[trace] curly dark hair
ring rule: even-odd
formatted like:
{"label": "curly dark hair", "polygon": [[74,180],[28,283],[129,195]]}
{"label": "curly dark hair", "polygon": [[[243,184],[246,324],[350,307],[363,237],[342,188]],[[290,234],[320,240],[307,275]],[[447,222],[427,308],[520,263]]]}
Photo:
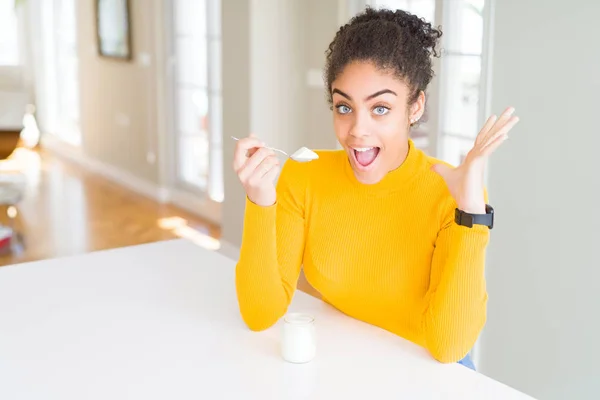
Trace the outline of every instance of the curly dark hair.
{"label": "curly dark hair", "polygon": [[442,32],[423,19],[402,10],[376,9],[368,7],[362,12],[356,15],[346,24],[339,29],[326,52],[326,65],[325,74],[328,102],[332,105],[332,83],[349,63],[356,61],[364,61],[373,62],[378,68],[391,71],[408,85],[410,89],[408,104],[412,105],[418,98],[420,91],[425,91],[434,75],[431,56],[439,57],[439,53],[435,48]]}

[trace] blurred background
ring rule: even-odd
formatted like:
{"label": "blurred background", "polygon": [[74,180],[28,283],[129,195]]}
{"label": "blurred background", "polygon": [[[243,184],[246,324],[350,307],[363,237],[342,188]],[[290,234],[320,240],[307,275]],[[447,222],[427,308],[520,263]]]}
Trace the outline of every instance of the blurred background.
{"label": "blurred background", "polygon": [[596,159],[600,146],[600,132],[595,114],[600,104],[599,1],[591,0],[345,0],[0,0],[0,261],[2,265],[181,237],[235,257],[241,240],[244,194],[231,167],[234,145],[229,136],[246,136],[252,131],[273,146],[292,151],[300,147],[334,149],[337,145],[322,77],[326,49],[340,25],[368,5],[407,10],[443,28],[443,56],[435,61],[435,77],[427,94],[427,116],[412,133],[415,143],[429,154],[459,165],[487,116],[513,104],[522,120],[490,162],[486,180],[497,218],[485,266],[489,296],[488,323],[473,353],[480,372],[540,399],[600,399],[600,257],[595,251],[600,240],[600,181]]}

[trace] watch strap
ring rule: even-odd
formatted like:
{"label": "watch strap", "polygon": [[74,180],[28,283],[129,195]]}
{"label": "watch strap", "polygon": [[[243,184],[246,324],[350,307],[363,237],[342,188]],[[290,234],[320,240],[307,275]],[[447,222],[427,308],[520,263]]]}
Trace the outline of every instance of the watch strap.
{"label": "watch strap", "polygon": [[465,226],[471,228],[475,225],[482,225],[486,226],[490,229],[494,228],[493,227],[494,221],[494,211],[491,206],[486,204],[486,214],[472,214],[468,213],[456,208],[455,213],[455,221],[458,225]]}

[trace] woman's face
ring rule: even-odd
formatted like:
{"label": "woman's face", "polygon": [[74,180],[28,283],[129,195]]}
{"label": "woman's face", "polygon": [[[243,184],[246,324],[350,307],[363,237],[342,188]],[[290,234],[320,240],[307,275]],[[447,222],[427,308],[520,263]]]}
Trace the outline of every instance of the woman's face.
{"label": "woman's face", "polygon": [[388,172],[397,168],[403,163],[408,151],[408,139],[411,120],[418,120],[423,113],[425,99],[422,91],[416,103],[409,108],[407,104],[409,93],[409,87],[393,74],[376,68],[374,64],[367,62],[354,62],[347,65],[342,72],[332,84],[332,94],[334,117],[334,129],[338,140],[347,153],[356,178],[364,184],[373,184],[381,181]]}

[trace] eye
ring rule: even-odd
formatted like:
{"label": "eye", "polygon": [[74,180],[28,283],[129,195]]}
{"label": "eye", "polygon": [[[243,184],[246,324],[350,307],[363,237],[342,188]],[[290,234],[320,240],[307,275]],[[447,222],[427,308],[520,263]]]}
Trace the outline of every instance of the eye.
{"label": "eye", "polygon": [[378,106],[373,109],[373,110],[376,115],[384,115],[388,113],[390,109],[386,107],[382,106]]}
{"label": "eye", "polygon": [[340,105],[336,106],[337,112],[340,114],[346,114],[352,111],[351,110],[348,106],[341,104],[343,105]]}

